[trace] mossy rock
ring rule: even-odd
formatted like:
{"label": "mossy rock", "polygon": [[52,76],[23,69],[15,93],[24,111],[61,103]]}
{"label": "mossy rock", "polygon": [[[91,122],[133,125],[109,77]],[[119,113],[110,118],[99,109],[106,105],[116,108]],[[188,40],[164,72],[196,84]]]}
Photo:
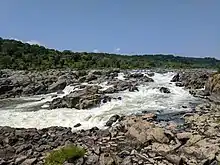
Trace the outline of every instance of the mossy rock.
{"label": "mossy rock", "polygon": [[48,154],[48,155],[45,159],[45,165],[61,165],[66,161],[70,160],[73,161],[78,159],[84,156],[86,152],[86,150],[80,147],[74,146],[72,145],[68,145],[70,146],[67,146],[54,150]]}

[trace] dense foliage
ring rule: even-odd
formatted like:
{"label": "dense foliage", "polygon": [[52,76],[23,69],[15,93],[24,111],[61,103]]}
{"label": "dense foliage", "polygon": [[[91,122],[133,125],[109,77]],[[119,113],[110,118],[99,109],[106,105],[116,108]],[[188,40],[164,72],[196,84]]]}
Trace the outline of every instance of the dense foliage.
{"label": "dense foliage", "polygon": [[6,69],[4,68],[24,70],[29,69],[37,69],[42,70],[46,69],[63,68],[87,69],[92,68],[119,68],[123,69],[146,68],[204,68],[218,68],[220,61],[214,58],[202,58],[182,57],[170,55],[136,55],[130,56],[104,53],[100,53],[74,52],[66,50],[61,52],[53,49],[48,49],[42,46],[36,45],[32,45],[18,41],[0,38],[0,69]]}

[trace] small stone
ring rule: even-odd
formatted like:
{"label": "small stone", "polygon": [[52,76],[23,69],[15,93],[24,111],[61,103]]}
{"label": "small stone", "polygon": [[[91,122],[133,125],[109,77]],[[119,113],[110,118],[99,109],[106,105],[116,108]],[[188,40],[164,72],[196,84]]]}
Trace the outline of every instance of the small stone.
{"label": "small stone", "polygon": [[124,158],[130,155],[130,152],[125,150],[122,151],[118,154],[120,158]]}
{"label": "small stone", "polygon": [[134,155],[138,152],[136,150],[132,150],[130,154],[133,155]]}
{"label": "small stone", "polygon": [[35,163],[37,159],[35,158],[31,158],[33,159],[27,159],[20,165],[31,165]]}
{"label": "small stone", "polygon": [[126,157],[125,157],[122,162],[121,165],[133,165],[132,161],[130,156]]}
{"label": "small stone", "polygon": [[152,146],[152,150],[153,152],[157,152],[162,153],[160,152],[167,153],[173,149],[168,145],[167,144],[153,143]]}
{"label": "small stone", "polygon": [[161,93],[171,93],[169,89],[165,87],[162,87],[159,89]]}
{"label": "small stone", "polygon": [[220,161],[220,155],[219,153],[216,157],[216,159],[219,163]]}
{"label": "small stone", "polygon": [[186,146],[190,146],[201,140],[203,138],[199,135],[193,135],[193,137],[192,135],[188,141],[187,140]]}
{"label": "small stone", "polygon": [[78,124],[74,125],[75,128],[78,127],[82,126],[81,125],[81,123],[76,123]]}
{"label": "small stone", "polygon": [[138,163],[140,165],[142,165],[143,164],[143,160],[139,160]]}
{"label": "small stone", "polygon": [[149,157],[154,158],[156,155],[156,153],[152,152],[150,152],[148,153]]}
{"label": "small stone", "polygon": [[131,159],[135,162],[138,162],[138,159],[135,157],[134,157]]}
{"label": "small stone", "polygon": [[15,164],[20,164],[28,157],[26,156],[22,156],[15,159]]}
{"label": "small stone", "polygon": [[151,120],[156,118],[157,117],[156,114],[150,113],[143,115],[142,118],[144,120]]}
{"label": "small stone", "polygon": [[177,124],[176,124],[172,122],[171,121],[167,127],[166,125],[166,129],[171,130],[175,130],[177,128]]}
{"label": "small stone", "polygon": [[192,135],[192,133],[188,132],[184,132],[180,133],[177,133],[176,137],[177,135],[177,139],[181,140],[186,139],[190,139],[190,138]]}

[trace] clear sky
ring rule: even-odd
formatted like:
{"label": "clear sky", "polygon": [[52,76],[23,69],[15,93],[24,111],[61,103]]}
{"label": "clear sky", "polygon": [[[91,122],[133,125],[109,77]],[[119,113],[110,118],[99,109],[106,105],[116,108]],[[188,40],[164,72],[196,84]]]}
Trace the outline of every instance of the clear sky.
{"label": "clear sky", "polygon": [[67,49],[75,51],[86,51],[115,52],[127,54],[150,54],[161,53],[188,56],[202,57],[207,56],[220,58],[220,0],[0,0],[0,36],[4,38],[15,38],[24,41],[38,42],[51,48],[62,50]]}

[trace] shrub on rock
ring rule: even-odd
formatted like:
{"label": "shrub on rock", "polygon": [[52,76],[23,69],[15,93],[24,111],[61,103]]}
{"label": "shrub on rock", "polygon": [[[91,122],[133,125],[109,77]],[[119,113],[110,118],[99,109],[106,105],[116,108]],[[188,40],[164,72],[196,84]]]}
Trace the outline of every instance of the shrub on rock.
{"label": "shrub on rock", "polygon": [[70,146],[63,147],[57,150],[55,150],[50,153],[49,154],[45,159],[45,165],[61,165],[66,161],[70,161],[72,162],[78,159],[83,157],[84,156],[86,152],[85,149],[75,146],[70,145]]}

